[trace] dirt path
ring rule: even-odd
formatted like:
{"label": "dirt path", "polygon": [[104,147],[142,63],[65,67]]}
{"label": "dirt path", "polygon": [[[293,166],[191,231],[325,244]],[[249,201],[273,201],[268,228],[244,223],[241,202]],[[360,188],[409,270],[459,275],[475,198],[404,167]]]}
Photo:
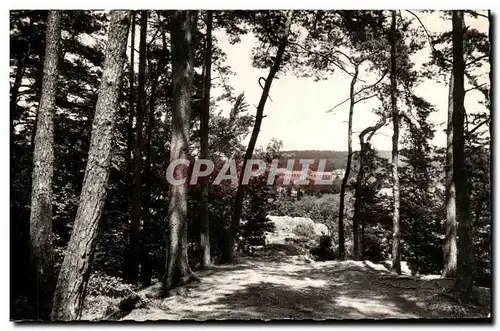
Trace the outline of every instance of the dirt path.
{"label": "dirt path", "polygon": [[221,319],[316,319],[405,318],[433,318],[474,316],[487,317],[489,310],[489,301],[484,302],[480,307],[466,310],[453,302],[450,298],[442,294],[443,290],[451,284],[448,280],[424,280],[406,276],[398,276],[389,272],[383,265],[366,262],[345,261],[309,262],[299,257],[283,257],[272,261],[267,258],[248,258],[235,265],[214,267],[214,269],[198,273],[201,279],[201,283],[183,289],[181,293],[163,300],[152,300],[143,308],[134,309],[121,319],[128,320],[174,320],[185,319],[194,320]]}

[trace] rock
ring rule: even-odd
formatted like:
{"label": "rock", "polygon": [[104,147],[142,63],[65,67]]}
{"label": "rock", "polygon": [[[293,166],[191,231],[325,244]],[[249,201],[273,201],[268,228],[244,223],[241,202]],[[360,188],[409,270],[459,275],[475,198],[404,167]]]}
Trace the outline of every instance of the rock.
{"label": "rock", "polygon": [[318,223],[314,223],[314,226],[316,234],[322,236],[330,235],[328,227],[324,224]]}

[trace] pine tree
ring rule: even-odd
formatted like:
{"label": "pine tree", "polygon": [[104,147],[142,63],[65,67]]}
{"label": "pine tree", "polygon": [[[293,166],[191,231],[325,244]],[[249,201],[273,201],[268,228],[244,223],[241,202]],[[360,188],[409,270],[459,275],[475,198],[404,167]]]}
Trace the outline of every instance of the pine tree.
{"label": "pine tree", "polygon": [[399,172],[398,174],[399,160],[398,148],[399,134],[399,116],[397,102],[397,85],[396,72],[397,68],[396,53],[396,45],[397,41],[396,34],[396,11],[393,9],[391,16],[391,29],[390,34],[391,56],[391,69],[390,73],[391,85],[391,102],[393,126],[392,149],[392,162],[393,196],[393,229],[392,268],[399,274],[401,274],[400,231],[400,201]]}
{"label": "pine tree", "polygon": [[[170,26],[171,40],[173,88],[172,129],[170,155],[170,162],[177,160],[186,160],[189,156],[189,123],[190,119],[193,88],[194,62],[194,52],[197,15],[197,11],[174,11],[172,15],[172,21]],[[169,192],[168,229],[166,247],[167,251],[166,262],[166,269],[163,281],[163,294],[167,295],[170,289],[192,280],[194,276],[189,266],[188,257],[188,242],[187,237],[188,215],[187,205],[188,191],[187,168],[183,166],[177,166],[174,171],[174,179],[186,178],[186,183],[182,185],[170,185]]]}
{"label": "pine tree", "polygon": [[[203,84],[203,102],[201,114],[200,143],[200,159],[208,159],[209,133],[210,96],[211,80],[212,46],[212,31],[213,11],[207,11],[206,24],[205,50]],[[200,220],[201,224],[200,243],[202,249],[201,268],[208,268],[211,264],[209,225],[208,194],[207,182],[204,179],[201,183],[201,203]]]}
{"label": "pine tree", "polygon": [[36,286],[33,290],[33,299],[37,312],[37,318],[48,319],[50,314],[54,283],[54,257],[52,239],[52,190],[54,159],[53,119],[55,112],[56,87],[58,80],[58,64],[60,44],[61,29],[60,25],[61,15],[59,11],[50,11],[47,24],[45,61],[44,65],[41,98],[39,107],[36,134],[34,139],[33,174],[31,200],[30,231],[31,259],[33,275],[32,284]]}
{"label": "pine tree", "polygon": [[142,153],[144,120],[146,109],[145,75],[146,65],[146,44],[147,22],[147,11],[141,11],[140,25],[139,66],[138,101],[136,114],[135,137],[134,148],[133,152],[134,156],[134,165],[133,169],[134,173],[133,187],[131,204],[130,219],[129,243],[128,256],[128,264],[127,281],[135,285],[138,282],[140,246],[140,226],[142,179]]}
{"label": "pine tree", "polygon": [[94,252],[99,221],[105,200],[111,155],[111,151],[115,121],[115,114],[118,107],[118,99],[125,61],[125,54],[130,18],[130,13],[126,11],[112,11],[107,43],[106,56],[99,95],[97,102],[87,165],[80,200],[72,233],[60,271],[55,291],[52,312],[51,316],[52,320],[75,320],[81,317],[86,288],[90,272],[90,263]]}
{"label": "pine tree", "polygon": [[453,45],[453,113],[452,117],[453,125],[453,161],[454,181],[456,189],[456,213],[459,230],[456,288],[460,294],[461,301],[465,303],[470,302],[471,298],[473,283],[473,260],[471,239],[470,237],[471,231],[469,209],[470,202],[468,176],[465,168],[464,155],[464,148],[465,144],[464,133],[464,122],[465,116],[464,99],[465,95],[464,86],[465,65],[463,48],[464,32],[464,15],[463,11],[453,11],[452,17],[453,35],[452,39]]}

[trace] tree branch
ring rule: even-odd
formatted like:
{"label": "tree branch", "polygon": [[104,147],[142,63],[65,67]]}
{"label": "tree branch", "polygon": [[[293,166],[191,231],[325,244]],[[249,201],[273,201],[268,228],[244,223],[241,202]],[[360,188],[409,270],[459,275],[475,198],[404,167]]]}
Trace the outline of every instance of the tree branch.
{"label": "tree branch", "polygon": [[475,84],[472,88],[465,90],[464,94],[465,93],[466,93],[473,90],[480,90],[481,87],[487,84],[485,83],[481,84],[476,86]]}
{"label": "tree branch", "polygon": [[369,95],[359,99],[355,101],[354,100],[354,104],[356,104],[360,102],[364,101],[376,96],[376,94],[371,94],[373,95]]}
{"label": "tree branch", "polygon": [[485,18],[489,19],[487,18],[489,18],[487,15],[481,14],[475,11],[471,10],[465,10],[465,12],[471,14],[473,16],[479,16]]}
{"label": "tree branch", "polygon": [[[380,78],[373,84],[365,87],[361,89],[354,94],[354,96],[357,96],[362,92],[368,89],[372,88],[380,83],[386,75],[388,71],[386,70]],[[336,108],[342,105],[351,99],[350,98],[349,96],[348,98],[344,100],[327,111],[327,113],[329,113],[333,111]],[[372,96],[362,98],[354,102],[355,103],[368,99],[376,95],[370,95]]]}
{"label": "tree branch", "polygon": [[477,125],[472,130],[467,132],[465,136],[465,139],[469,139],[473,133],[479,129],[483,125],[488,123],[490,119],[488,118],[481,122]]}
{"label": "tree branch", "polygon": [[[307,52],[321,57],[325,59],[333,64],[343,71],[345,72],[352,77],[354,76],[354,74],[345,69],[345,68],[334,61],[333,59],[326,55],[312,51],[297,43],[292,42],[288,43],[291,45],[295,45]],[[363,82],[365,81],[359,80]]]}
{"label": "tree branch", "polygon": [[468,63],[465,64],[466,67],[472,64],[482,60],[483,59],[488,58],[488,55],[485,55],[481,56],[477,58],[476,58]]}
{"label": "tree branch", "polygon": [[[418,16],[410,10],[405,10],[412,15],[417,19],[421,26],[424,30],[427,36],[429,44],[435,54],[437,53],[437,51],[434,46],[432,38],[429,33],[425,26]],[[442,59],[447,62],[450,63],[452,63],[452,61],[443,57]]]}

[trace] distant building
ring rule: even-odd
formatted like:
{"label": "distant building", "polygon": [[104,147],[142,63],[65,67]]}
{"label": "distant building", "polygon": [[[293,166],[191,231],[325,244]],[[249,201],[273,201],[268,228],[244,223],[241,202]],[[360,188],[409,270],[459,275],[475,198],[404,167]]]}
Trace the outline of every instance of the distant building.
{"label": "distant building", "polygon": [[[295,182],[304,179],[309,180],[309,183],[314,185],[316,178],[320,178],[324,180],[334,180],[339,178],[342,179],[345,174],[345,169],[336,169],[332,171],[328,172],[317,172],[313,170],[308,169],[306,177],[302,175],[305,174],[301,171],[292,171],[290,178],[290,184],[295,184]],[[284,184],[288,170],[285,168],[278,168],[278,174],[276,177],[275,184],[280,186]]]}

